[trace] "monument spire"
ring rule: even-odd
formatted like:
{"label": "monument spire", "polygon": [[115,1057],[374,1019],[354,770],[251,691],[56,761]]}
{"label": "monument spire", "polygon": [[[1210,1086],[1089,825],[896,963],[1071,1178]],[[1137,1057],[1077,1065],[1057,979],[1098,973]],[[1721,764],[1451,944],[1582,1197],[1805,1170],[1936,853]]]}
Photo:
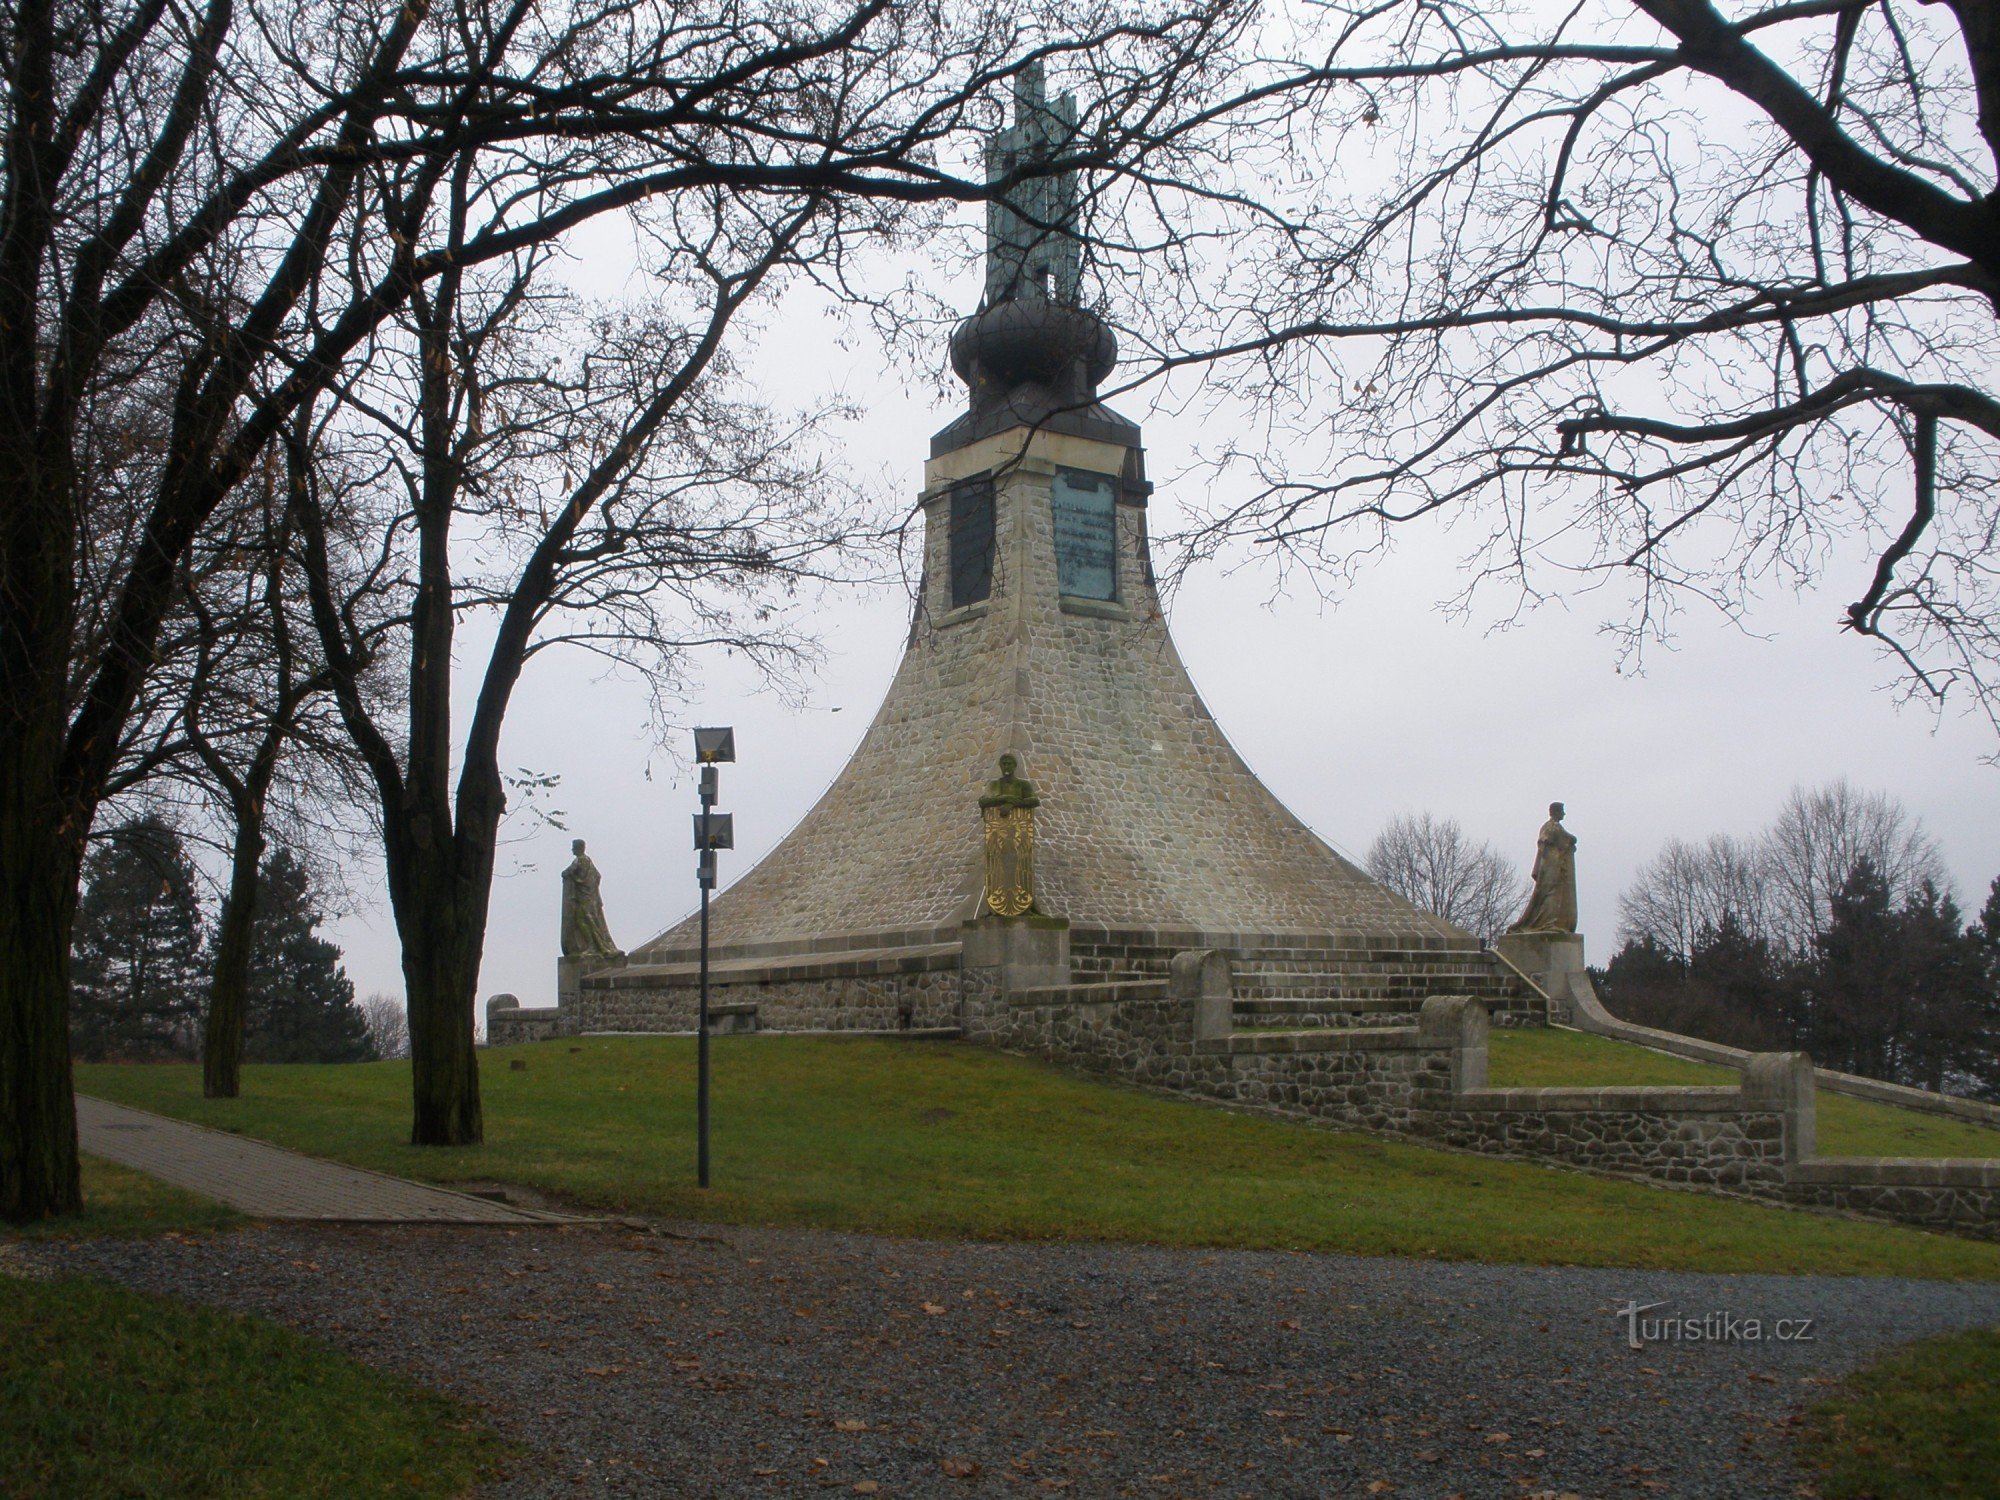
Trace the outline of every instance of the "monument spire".
{"label": "monument spire", "polygon": [[[933,439],[934,458],[1014,426],[1038,427],[1137,447],[1137,428],[1096,403],[1097,387],[1116,365],[1116,340],[1099,316],[1083,306],[1077,172],[1065,170],[1026,176],[997,192],[988,202],[985,280],[980,308],[956,328],[949,343],[952,366],[969,388],[969,411]],[[990,138],[985,153],[988,184],[1001,184],[1022,171],[1061,160],[1078,132],[1077,106],[1071,93],[1050,100],[1041,62],[1025,63],[1014,79],[1013,122]]]}
{"label": "monument spire", "polygon": [[[1079,303],[1081,259],[1075,228],[1077,212],[1077,174],[1072,170],[1024,179],[988,201],[986,277],[982,308],[1028,295],[1074,307]],[[1000,182],[1021,168],[1051,162],[1068,149],[1078,129],[1074,96],[1066,93],[1052,103],[1047,97],[1043,64],[1036,59],[1024,65],[1014,80],[1014,124],[997,132],[987,144],[985,155],[988,184]]]}

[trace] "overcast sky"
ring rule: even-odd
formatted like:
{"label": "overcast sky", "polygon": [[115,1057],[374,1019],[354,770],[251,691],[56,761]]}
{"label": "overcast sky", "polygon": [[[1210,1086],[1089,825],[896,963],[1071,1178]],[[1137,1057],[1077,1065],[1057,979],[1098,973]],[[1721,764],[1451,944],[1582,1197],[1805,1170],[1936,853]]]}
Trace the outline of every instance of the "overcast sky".
{"label": "overcast sky", "polygon": [[[1454,538],[1426,525],[1409,531],[1330,608],[1308,594],[1273,598],[1275,573],[1257,565],[1195,573],[1172,602],[1169,624],[1199,690],[1250,766],[1317,833],[1356,861],[1389,816],[1418,809],[1453,818],[1525,866],[1548,801],[1565,801],[1578,848],[1581,924],[1593,963],[1613,951],[1618,894],[1666,838],[1761,829],[1791,788],[1841,778],[1897,795],[1939,839],[1965,905],[1975,909],[2000,865],[2000,773],[1980,763],[1992,741],[1976,720],[1895,708],[1881,663],[1834,625],[1868,575],[1859,556],[1840,562],[1817,596],[1767,596],[1752,621],[1757,637],[1707,615],[1688,615],[1674,649],[1652,652],[1643,675],[1621,675],[1597,599],[1577,598],[1496,633],[1492,615],[1450,619],[1437,606],[1460,586]],[[628,949],[662,931],[696,902],[688,829],[695,798],[683,764],[649,741],[643,687],[582,656],[551,652],[530,663],[508,723],[502,764],[561,778],[550,802],[563,810],[566,830],[511,816],[499,862],[480,996],[511,991],[528,1005],[553,1003],[561,871],[571,836],[584,836],[601,871],[611,932]],[[900,657],[909,604],[898,590],[832,598],[815,615],[830,656],[804,708],[788,707],[719,658],[684,721],[734,724],[740,760],[724,770],[722,808],[736,814],[738,851],[722,856],[725,884],[776,843],[840,770],[875,712]],[[774,397],[807,400],[839,388],[865,402],[866,414],[841,433],[848,461],[914,502],[930,435],[958,410],[852,341],[803,301],[768,320],[748,358]],[[376,872],[355,871],[356,908],[332,924],[360,991],[403,992],[394,932]],[[1156,534],[1172,531],[1192,480],[1174,482],[1201,435],[1199,423],[1152,414],[1137,396],[1117,404],[1145,424]]]}

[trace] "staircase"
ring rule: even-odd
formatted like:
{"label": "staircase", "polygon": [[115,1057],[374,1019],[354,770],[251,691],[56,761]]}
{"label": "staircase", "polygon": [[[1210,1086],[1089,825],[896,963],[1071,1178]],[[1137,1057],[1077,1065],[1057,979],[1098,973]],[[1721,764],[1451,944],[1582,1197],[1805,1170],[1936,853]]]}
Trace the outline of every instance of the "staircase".
{"label": "staircase", "polygon": [[1318,940],[1243,933],[1151,933],[1078,928],[1072,935],[1072,970],[1076,984],[1166,978],[1175,953],[1191,948],[1215,948],[1231,954],[1233,973],[1233,1024],[1239,1030],[1278,1031],[1415,1026],[1424,999],[1436,995],[1470,995],[1484,1002],[1495,1026],[1547,1025],[1547,1001],[1492,952],[1471,946],[1422,946],[1385,935],[1376,941],[1348,938]]}

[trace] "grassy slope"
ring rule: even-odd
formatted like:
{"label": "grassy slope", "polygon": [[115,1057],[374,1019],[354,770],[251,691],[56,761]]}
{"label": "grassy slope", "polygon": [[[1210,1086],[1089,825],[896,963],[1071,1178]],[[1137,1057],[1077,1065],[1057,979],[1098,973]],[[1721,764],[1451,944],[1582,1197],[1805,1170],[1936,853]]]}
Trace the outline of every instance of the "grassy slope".
{"label": "grassy slope", "polygon": [[[1497,1087],[1730,1084],[1738,1080],[1735,1070],[1657,1053],[1633,1044],[1573,1031],[1551,1030],[1496,1030],[1491,1037],[1490,1082]],[[2000,1157],[2000,1130],[1942,1116],[1930,1115],[1820,1090],[1816,1098],[1818,1151],[1828,1156]]]}
{"label": "grassy slope", "polygon": [[1799,1454],[1817,1473],[1818,1492],[1832,1500],[1941,1500],[1945,1496],[1977,1500],[1994,1495],[2000,1468],[2000,1330],[1971,1330],[1927,1339],[1894,1353],[1848,1378],[1837,1396],[1810,1411],[1800,1433]]}
{"label": "grassy slope", "polygon": [[323,1345],[266,1322],[197,1309],[90,1280],[30,1281],[0,1276],[7,1328],[0,1345],[0,1492],[14,1498],[135,1495],[148,1497],[457,1495],[494,1470],[509,1451],[471,1409],[356,1363]]}
{"label": "grassy slope", "polygon": [[599,1038],[482,1053],[488,1144],[464,1151],[409,1148],[407,1064],[248,1068],[240,1101],[205,1101],[194,1067],[82,1067],[84,1090],[394,1173],[444,1181],[492,1178],[537,1187],[606,1209],[729,1222],[790,1223],[915,1235],[991,1238],[1066,1238],[1313,1249],[1514,1262],[2000,1278],[2000,1246],[1849,1222],[1237,1114],[1085,1080],[1051,1067],[965,1045],[761,1036],[718,1039],[715,1048],[716,1189],[704,1197],[693,1186],[693,1042],[682,1038]]}

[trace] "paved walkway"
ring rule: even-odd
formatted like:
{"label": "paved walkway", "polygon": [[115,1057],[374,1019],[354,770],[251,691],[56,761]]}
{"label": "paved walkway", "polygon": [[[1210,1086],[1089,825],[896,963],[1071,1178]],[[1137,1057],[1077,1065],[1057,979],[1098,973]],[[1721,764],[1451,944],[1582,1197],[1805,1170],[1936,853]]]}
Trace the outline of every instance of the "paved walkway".
{"label": "paved walkway", "polygon": [[508,1224],[579,1222],[566,1216],[532,1210],[319,1159],[265,1143],[78,1094],[76,1104],[81,1149],[222,1202],[258,1218],[352,1222],[403,1223]]}

